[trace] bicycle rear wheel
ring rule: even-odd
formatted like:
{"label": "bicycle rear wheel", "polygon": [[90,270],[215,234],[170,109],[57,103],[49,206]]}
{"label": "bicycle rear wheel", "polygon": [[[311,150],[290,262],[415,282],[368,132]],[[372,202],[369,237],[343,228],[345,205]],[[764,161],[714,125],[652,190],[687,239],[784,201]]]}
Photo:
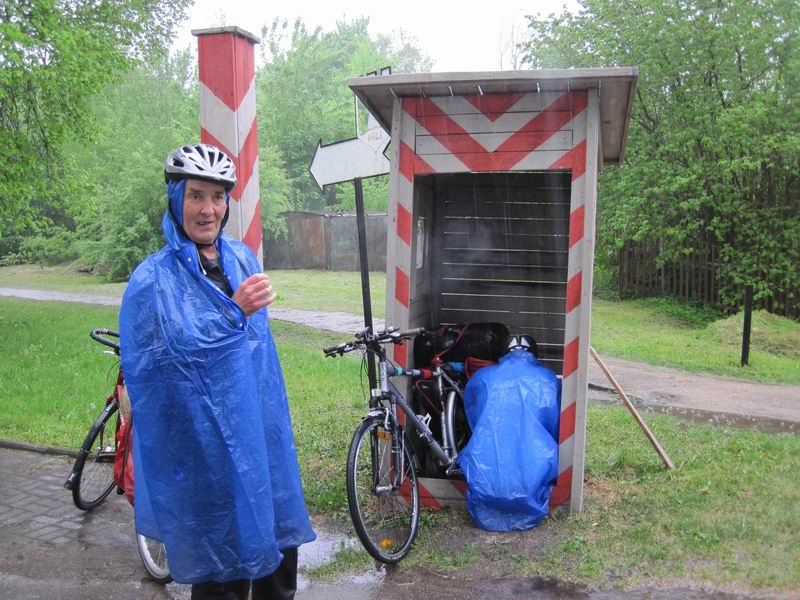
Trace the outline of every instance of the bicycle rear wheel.
{"label": "bicycle rear wheel", "polygon": [[92,509],[102,503],[115,486],[113,469],[116,452],[116,434],[118,427],[118,404],[112,400],[98,417],[87,435],[82,447],[74,469],[75,477],[72,487],[74,504],[80,509],[87,511]]}
{"label": "bicycle rear wheel", "polygon": [[413,459],[407,444],[403,443],[402,464],[402,474],[399,487],[393,485],[396,478],[391,449],[391,432],[384,427],[384,420],[380,417],[372,417],[363,421],[355,433],[349,449],[346,476],[349,509],[357,535],[370,555],[378,561],[388,564],[397,563],[407,555],[416,536],[419,522],[419,489]]}
{"label": "bicycle rear wheel", "polygon": [[165,547],[162,543],[138,533],[136,534],[137,546],[142,562],[146,570],[152,579],[158,583],[165,584],[172,581],[168,564]]}

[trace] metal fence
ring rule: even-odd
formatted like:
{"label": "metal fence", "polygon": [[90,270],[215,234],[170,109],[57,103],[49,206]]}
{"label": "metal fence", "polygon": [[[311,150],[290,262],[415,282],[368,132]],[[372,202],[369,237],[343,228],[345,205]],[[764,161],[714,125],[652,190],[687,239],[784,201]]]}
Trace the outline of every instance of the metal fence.
{"label": "metal fence", "polygon": [[[265,268],[278,269],[321,269],[337,271],[358,271],[359,267],[356,216],[352,214],[328,214],[298,211],[283,213],[286,220],[286,235],[275,237],[269,237],[265,240],[264,257]],[[367,214],[366,219],[366,226],[369,270],[374,271],[384,271],[386,266],[386,214]]]}

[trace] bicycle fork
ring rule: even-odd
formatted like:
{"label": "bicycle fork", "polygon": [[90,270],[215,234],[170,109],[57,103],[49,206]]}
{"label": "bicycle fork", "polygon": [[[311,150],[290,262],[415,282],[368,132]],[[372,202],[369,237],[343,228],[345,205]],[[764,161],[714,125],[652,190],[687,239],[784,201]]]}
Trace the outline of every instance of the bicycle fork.
{"label": "bicycle fork", "polygon": [[[397,490],[402,483],[404,471],[404,443],[401,430],[397,423],[395,418],[388,407],[384,407],[379,411],[371,411],[370,415],[383,417],[383,428],[372,430],[370,438],[371,451],[372,489],[375,494],[385,493]],[[385,485],[380,484],[386,477],[387,471],[389,471],[389,482]],[[388,445],[389,459],[388,464],[383,459]]]}

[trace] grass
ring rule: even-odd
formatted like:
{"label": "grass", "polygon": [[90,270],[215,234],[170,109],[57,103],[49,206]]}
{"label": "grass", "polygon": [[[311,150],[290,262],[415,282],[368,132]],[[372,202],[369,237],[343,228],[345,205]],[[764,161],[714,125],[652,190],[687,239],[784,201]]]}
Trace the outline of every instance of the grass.
{"label": "grass", "polygon": [[666,472],[660,466],[657,456],[631,425],[629,414],[617,407],[591,407],[588,420],[587,479],[584,513],[551,523],[557,538],[542,555],[519,565],[523,573],[609,583],[620,577],[631,583],[673,579],[712,582],[717,585],[792,590],[800,585],[800,475],[797,469],[800,443],[798,436],[772,436],[753,432],[684,424],[672,417],[649,414],[648,421],[679,468]]}
{"label": "grass", "polygon": [[754,311],[753,318],[749,367],[740,367],[742,324],[742,314],[725,317],[712,311],[694,309],[670,299],[652,299],[622,301],[594,300],[592,319],[592,344],[601,355],[608,355],[695,372],[701,372],[770,382],[800,384],[800,323],[761,311]]}
{"label": "grass", "polygon": [[[269,272],[273,286],[278,292],[278,297],[274,306],[300,309],[345,312],[355,314],[363,314],[363,308],[360,273],[354,272],[336,272],[320,270],[282,270]],[[370,272],[370,292],[373,316],[383,319],[385,315],[386,281],[384,272]]]}
{"label": "grass", "polygon": [[[269,273],[274,289],[279,293],[274,306],[280,308],[346,312],[356,314],[363,314],[360,272],[335,272],[320,270],[276,270]],[[106,283],[101,277],[76,271],[69,265],[46,267],[35,265],[0,266],[0,287],[24,288],[92,295],[121,296],[127,283]],[[370,285],[373,315],[382,319],[385,313],[386,280],[384,272],[371,272]]]}
{"label": "grass", "polygon": [[[754,313],[749,367],[740,367],[742,314],[727,317],[710,309],[701,309],[669,299],[652,298],[626,301],[593,300],[592,343],[601,354],[691,371],[731,376],[760,381],[800,384],[800,323],[760,311]],[[360,274],[353,272],[286,270],[269,273],[279,296],[274,307],[362,313]],[[37,266],[0,267],[0,287],[30,288],[113,296],[121,295],[125,284],[109,284],[94,276],[76,273],[67,266],[42,268]],[[373,271],[370,276],[373,312],[379,319],[385,316],[385,274]]]}
{"label": "grass", "polygon": [[[800,585],[800,473],[797,469],[800,438],[688,424],[670,416],[648,414],[648,421],[679,467],[673,471],[664,471],[658,458],[621,407],[591,406],[589,412],[584,512],[573,515],[550,516],[537,530],[497,534],[473,529],[464,510],[447,510],[424,519],[416,545],[400,568],[412,571],[430,571],[442,576],[485,580],[494,577],[535,577],[602,588],[629,587],[709,586],[741,593],[770,591],[795,592]],[[333,577],[364,568],[369,562],[365,552],[349,549],[316,575]]]}
{"label": "grass", "polygon": [[[399,569],[426,569],[465,576],[537,575],[597,585],[632,585],[664,581],[697,582],[741,589],[794,591],[800,587],[800,475],[800,438],[694,425],[663,415],[648,415],[648,422],[679,468],[665,473],[657,457],[623,409],[611,406],[589,406],[584,513],[551,518],[531,532],[498,535],[478,531],[469,524],[463,511],[426,513],[416,547]],[[114,363],[87,335],[92,327],[116,325],[116,311],[113,307],[1,298],[0,307],[0,437],[76,449],[113,385]],[[307,503],[312,511],[345,526],[348,522],[343,469],[349,439],[366,407],[359,383],[360,364],[355,357],[325,359],[319,349],[343,338],[339,336],[276,321],[273,327],[288,388]],[[333,563],[311,573],[321,577],[366,568],[371,562],[359,548],[342,550]]]}
{"label": "grass", "polygon": [[122,295],[127,283],[109,283],[99,276],[79,272],[70,264],[47,267],[36,265],[20,265],[0,267],[0,287],[31,289],[108,296],[113,297]]}
{"label": "grass", "polygon": [[90,424],[98,414],[106,396],[112,391],[116,376],[115,359],[102,354],[101,346],[91,341],[88,334],[95,327],[117,327],[117,308],[69,303],[43,302],[8,298],[0,300],[0,407],[0,437],[77,449],[82,441]]}

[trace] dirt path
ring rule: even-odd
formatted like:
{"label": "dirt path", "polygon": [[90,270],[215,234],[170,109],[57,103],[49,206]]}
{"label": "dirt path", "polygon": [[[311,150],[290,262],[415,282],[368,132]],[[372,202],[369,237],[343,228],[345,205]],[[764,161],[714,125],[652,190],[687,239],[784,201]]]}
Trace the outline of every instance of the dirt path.
{"label": "dirt path", "polygon": [[[739,415],[770,422],[769,430],[797,431],[800,427],[800,386],[792,385],[761,383],[727,377],[692,373],[664,367],[659,367],[611,357],[601,357],[626,394],[640,401],[645,408],[680,414],[684,411],[701,411],[719,415],[723,422],[728,419],[728,415]],[[610,384],[594,361],[590,358],[589,381],[595,387],[610,391]]]}

